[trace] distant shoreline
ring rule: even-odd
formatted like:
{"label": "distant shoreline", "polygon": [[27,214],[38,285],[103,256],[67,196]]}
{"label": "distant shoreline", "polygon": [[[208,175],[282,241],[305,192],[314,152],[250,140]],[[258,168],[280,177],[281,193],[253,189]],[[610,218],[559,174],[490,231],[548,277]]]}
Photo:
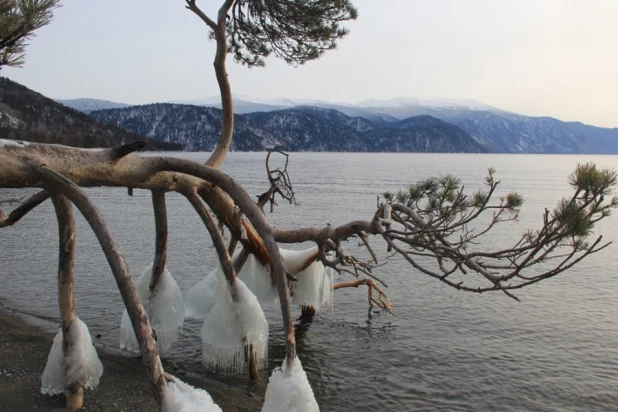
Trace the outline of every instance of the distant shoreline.
{"label": "distant shoreline", "polygon": [[[40,394],[40,377],[45,367],[54,334],[40,326],[34,325],[18,312],[0,306],[0,409],[7,412],[20,411],[57,411],[64,410],[64,396],[48,396]],[[134,357],[119,356],[97,346],[98,354],[104,366],[104,372],[99,385],[92,391],[87,391],[84,404],[87,411],[97,412],[129,411],[136,412],[150,412],[155,410],[155,404],[142,361]],[[248,393],[244,390],[214,380],[196,379],[179,373],[180,378],[189,383],[207,390],[224,411],[252,412],[260,410],[263,400],[262,396]]]}

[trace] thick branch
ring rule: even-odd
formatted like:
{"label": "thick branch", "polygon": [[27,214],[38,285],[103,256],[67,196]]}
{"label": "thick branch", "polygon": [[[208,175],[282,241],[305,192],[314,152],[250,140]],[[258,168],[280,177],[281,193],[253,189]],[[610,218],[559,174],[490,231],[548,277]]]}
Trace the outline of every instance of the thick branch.
{"label": "thick branch", "polygon": [[[65,367],[69,369],[72,365],[67,364],[71,361],[68,357],[75,342],[71,341],[69,332],[76,318],[75,310],[74,295],[73,291],[74,287],[75,241],[75,222],[71,202],[65,197],[61,195],[52,197],[52,201],[55,209],[58,222],[59,240],[58,283],[58,299],[63,339],[62,351],[67,363]],[[73,410],[81,408],[83,404],[83,385],[79,382],[67,382],[65,390],[67,408]]]}
{"label": "thick branch", "polygon": [[155,256],[152,269],[152,274],[149,287],[151,294],[151,300],[154,295],[155,288],[158,283],[161,276],[164,272],[166,264],[168,243],[168,234],[167,211],[165,197],[165,192],[158,190],[152,190],[152,200],[154,212],[156,233],[155,248]]}
{"label": "thick branch", "polygon": [[224,160],[229,150],[233,136],[234,122],[233,104],[231,88],[226,69],[227,46],[226,27],[226,15],[234,0],[226,0],[218,12],[218,19],[216,23],[209,18],[199,9],[194,0],[187,0],[187,8],[200,17],[209,27],[213,32],[216,43],[216,51],[215,58],[213,63],[218,84],[220,90],[222,109],[222,127],[220,139],[208,160],[207,159],[206,165],[214,167],[219,167]]}
{"label": "thick branch", "polygon": [[365,221],[359,220],[353,221],[337,227],[330,226],[326,226],[322,228],[302,228],[287,230],[275,229],[274,232],[276,240],[281,243],[300,243],[306,241],[312,241],[323,245],[327,240],[336,241],[344,240],[354,235],[358,235],[362,233],[371,234],[377,234],[376,221]]}
{"label": "thick branch", "polygon": [[[82,149],[63,146],[10,141],[10,145],[0,146],[0,187],[11,188],[40,187],[37,176],[32,172],[31,164],[43,164],[67,177],[79,186],[88,187],[104,186],[113,187],[129,187],[143,189],[191,193],[196,190],[217,216],[251,253],[255,255],[262,264],[268,264],[268,254],[262,241],[253,228],[243,219],[239,219],[235,205],[221,189],[201,179],[174,172],[160,172],[154,169],[150,160],[137,154],[130,154],[117,160],[112,149]],[[247,236],[241,236],[244,231]]]}

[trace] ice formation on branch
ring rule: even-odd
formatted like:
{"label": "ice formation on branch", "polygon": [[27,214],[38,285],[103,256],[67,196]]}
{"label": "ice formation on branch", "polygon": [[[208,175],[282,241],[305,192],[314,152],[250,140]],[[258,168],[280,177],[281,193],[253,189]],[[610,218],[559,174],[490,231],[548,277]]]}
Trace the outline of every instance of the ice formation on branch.
{"label": "ice formation on branch", "polygon": [[206,318],[219,299],[219,283],[218,270],[214,269],[202,280],[189,289],[185,302],[185,316],[189,318],[203,319]]}
{"label": "ice formation on branch", "polygon": [[[136,287],[151,326],[156,331],[158,349],[160,356],[166,356],[169,352],[179,333],[184,321],[184,301],[181,291],[169,271],[165,269],[156,286],[152,295],[149,288],[150,281],[152,274],[152,265],[148,265],[136,282]],[[139,346],[127,311],[125,308],[121,322],[120,347],[135,352],[139,352]]]}
{"label": "ice formation on branch", "polygon": [[185,383],[176,377],[173,377],[174,381],[168,383],[169,390],[165,396],[163,407],[163,412],[222,412],[222,409],[214,403],[209,393],[204,390],[197,388]]}
{"label": "ice formation on branch", "polygon": [[[207,316],[218,301],[219,297],[219,279],[216,268],[208,274],[203,280],[193,286],[189,291],[185,300],[185,316],[189,318],[203,319]],[[237,275],[247,287],[256,297],[260,305],[266,305],[278,302],[278,293],[276,287],[272,282],[268,268],[260,264],[253,255],[249,255],[241,270]]]}
{"label": "ice formation on branch", "polygon": [[[291,283],[291,288],[293,296],[292,301],[297,304],[304,306],[313,306],[317,308],[333,301],[332,297],[333,293],[332,286],[333,278],[332,273],[332,269],[326,268],[320,261],[316,260],[303,270],[295,274],[297,281]],[[317,252],[316,247],[299,251],[280,249],[280,252],[288,270],[293,273],[300,269],[309,258]]]}
{"label": "ice formation on branch", "polygon": [[88,327],[77,317],[68,331],[68,339],[70,343],[67,356],[63,355],[63,334],[61,329],[55,337],[42,377],[41,394],[54,395],[64,393],[67,386],[76,383],[86,389],[91,389],[97,386],[103,372],[103,368],[92,342]]}
{"label": "ice formation on branch", "polygon": [[268,267],[264,266],[256,259],[254,255],[249,255],[242,269],[238,274],[238,276],[253,293],[256,297],[260,305],[267,305],[277,303],[279,298],[277,289],[275,284],[273,284]]}
{"label": "ice formation on branch", "polygon": [[319,407],[315,399],[314,394],[308,380],[305,372],[302,367],[300,360],[296,357],[289,367],[285,359],[281,368],[275,368],[269,380],[265,396],[262,412],[319,412]]}
{"label": "ice formation on branch", "polygon": [[268,323],[261,307],[255,296],[240,279],[236,278],[233,285],[228,284],[220,267],[218,271],[219,283],[219,300],[206,318],[201,331],[204,362],[210,369],[223,374],[238,374],[243,372],[246,359],[245,348],[252,346],[258,368],[263,368],[267,359],[268,341]]}

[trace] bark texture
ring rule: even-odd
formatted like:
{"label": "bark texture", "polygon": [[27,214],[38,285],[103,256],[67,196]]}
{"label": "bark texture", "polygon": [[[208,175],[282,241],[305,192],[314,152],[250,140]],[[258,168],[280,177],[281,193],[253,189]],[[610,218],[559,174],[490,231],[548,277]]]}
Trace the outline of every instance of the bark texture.
{"label": "bark texture", "polygon": [[[51,197],[55,209],[58,223],[59,237],[58,285],[58,298],[63,339],[62,351],[66,360],[75,342],[71,341],[69,332],[76,318],[74,298],[74,275],[75,253],[75,222],[71,203],[65,196],[60,195]],[[68,409],[74,410],[82,408],[84,390],[83,385],[79,382],[68,382],[65,389],[66,405]]]}

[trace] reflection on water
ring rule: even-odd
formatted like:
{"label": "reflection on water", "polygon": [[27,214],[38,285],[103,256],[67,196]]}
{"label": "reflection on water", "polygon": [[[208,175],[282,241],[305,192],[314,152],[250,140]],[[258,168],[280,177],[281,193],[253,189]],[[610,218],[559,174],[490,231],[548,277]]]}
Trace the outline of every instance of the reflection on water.
{"label": "reflection on water", "polygon": [[[473,295],[451,289],[412,270],[409,266],[392,258],[377,274],[386,281],[397,317],[367,309],[366,288],[337,290],[333,310],[320,310],[311,323],[297,325],[298,353],[324,411],[429,410],[468,411],[522,410],[569,411],[614,410],[618,404],[618,290],[616,250],[614,245],[567,273],[519,292],[520,304],[500,294]],[[498,168],[499,194],[519,190],[526,200],[519,223],[499,228],[490,238],[492,246],[507,245],[526,229],[539,226],[541,211],[571,193],[565,179],[577,163],[592,160],[603,166],[618,166],[618,159],[610,156],[557,156],[413,154],[322,154],[300,153],[291,155],[290,172],[301,207],[282,205],[269,218],[280,227],[334,224],[372,216],[378,192],[397,190],[418,179],[450,172],[460,177],[468,189],[477,191],[489,165]],[[43,204],[15,227],[0,229],[0,303],[44,318],[57,319],[56,284],[57,243],[55,218],[50,203]],[[122,302],[104,257],[84,220],[78,217],[76,280],[76,305],[79,316],[89,325],[98,345],[118,347]],[[87,189],[117,234],[132,272],[136,274],[152,259],[154,251],[154,224],[149,193],[137,190],[132,198],[123,189]],[[168,194],[170,229],[169,268],[184,294],[213,268],[214,252],[203,225],[184,198]],[[264,154],[232,153],[223,168],[243,183],[251,194],[265,191]],[[190,372],[213,377],[201,365],[200,321],[188,320],[170,361]],[[265,308],[270,323],[269,370],[280,365],[286,353],[277,305]],[[264,371],[262,381],[255,386],[243,377],[220,377],[223,381],[246,386],[251,392],[263,392],[269,371]],[[618,218],[609,218],[600,228],[606,240],[615,240],[618,235]],[[188,153],[181,156],[201,160],[205,154]],[[0,189],[0,197],[15,192]],[[375,242],[375,247],[383,252],[383,246]]]}

